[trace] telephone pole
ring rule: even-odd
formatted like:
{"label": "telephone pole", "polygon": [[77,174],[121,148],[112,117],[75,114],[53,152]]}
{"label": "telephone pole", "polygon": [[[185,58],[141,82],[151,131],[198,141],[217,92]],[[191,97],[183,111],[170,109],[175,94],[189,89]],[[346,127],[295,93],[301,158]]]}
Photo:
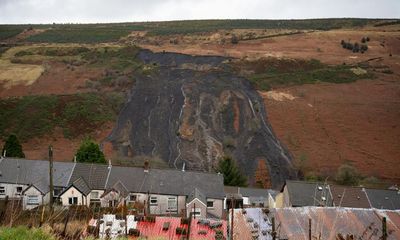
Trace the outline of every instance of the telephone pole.
{"label": "telephone pole", "polygon": [[53,149],[51,145],[50,144],[48,151],[49,149],[49,177],[50,183],[49,187],[50,193],[50,203],[49,201],[50,207],[50,211],[52,211],[53,205],[54,186],[53,185]]}

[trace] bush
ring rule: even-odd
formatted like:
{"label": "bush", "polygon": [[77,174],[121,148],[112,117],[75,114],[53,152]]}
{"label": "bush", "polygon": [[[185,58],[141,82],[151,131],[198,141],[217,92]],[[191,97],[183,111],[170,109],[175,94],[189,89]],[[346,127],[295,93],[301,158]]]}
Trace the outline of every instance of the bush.
{"label": "bush", "polygon": [[344,164],[340,166],[336,174],[336,182],[342,185],[346,185],[353,186],[358,185],[358,184],[360,180],[360,176],[356,169],[352,166],[348,164]]}
{"label": "bush", "polygon": [[234,44],[238,44],[239,40],[239,39],[236,35],[232,35],[231,39],[231,43]]}

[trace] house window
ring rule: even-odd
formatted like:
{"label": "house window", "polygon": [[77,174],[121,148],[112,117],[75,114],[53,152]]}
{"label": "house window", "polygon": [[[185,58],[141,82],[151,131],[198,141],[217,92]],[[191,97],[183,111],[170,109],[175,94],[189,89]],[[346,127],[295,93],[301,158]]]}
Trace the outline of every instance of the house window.
{"label": "house window", "polygon": [[154,206],[158,205],[158,201],[157,197],[152,196],[151,198],[150,196],[150,206]]}
{"label": "house window", "polygon": [[18,186],[17,188],[16,186],[16,195],[21,195],[22,191],[22,187]]}
{"label": "house window", "polygon": [[137,195],[130,195],[129,197],[129,201],[130,201],[132,202],[137,201]]}
{"label": "house window", "polygon": [[191,212],[192,216],[195,217],[201,217],[201,210],[202,209],[198,208],[193,209],[192,207]]}
{"label": "house window", "polygon": [[39,205],[39,196],[35,195],[28,195],[27,198],[27,205]]}
{"label": "house window", "polygon": [[4,186],[0,186],[0,195],[5,195],[5,187]]}
{"label": "house window", "polygon": [[214,201],[207,201],[207,208],[213,208],[214,206]]}
{"label": "house window", "polygon": [[68,199],[69,205],[77,205],[78,203],[78,198],[76,197],[69,197]]}
{"label": "house window", "polygon": [[58,197],[62,191],[62,189],[60,188],[54,188],[53,192],[53,196],[56,197]]}
{"label": "house window", "polygon": [[99,199],[99,192],[91,192],[90,197],[92,199]]}
{"label": "house window", "polygon": [[167,204],[167,209],[170,211],[176,211],[177,209],[177,198],[175,197],[168,197]]}

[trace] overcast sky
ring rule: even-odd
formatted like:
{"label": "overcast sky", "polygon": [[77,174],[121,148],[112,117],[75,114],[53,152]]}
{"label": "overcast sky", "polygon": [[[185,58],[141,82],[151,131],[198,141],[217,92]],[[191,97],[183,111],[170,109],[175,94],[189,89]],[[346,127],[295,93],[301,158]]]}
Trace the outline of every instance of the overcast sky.
{"label": "overcast sky", "polygon": [[81,23],[114,22],[151,21],[166,20],[197,19],[288,19],[349,17],[372,18],[400,18],[400,0],[0,0],[0,24],[17,23]]}

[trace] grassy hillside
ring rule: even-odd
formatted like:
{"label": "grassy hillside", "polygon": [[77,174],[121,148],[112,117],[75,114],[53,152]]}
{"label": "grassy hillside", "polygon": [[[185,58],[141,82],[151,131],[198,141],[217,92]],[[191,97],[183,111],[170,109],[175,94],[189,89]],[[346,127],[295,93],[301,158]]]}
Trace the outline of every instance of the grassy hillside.
{"label": "grassy hillside", "polygon": [[[177,21],[155,22],[118,23],[108,24],[64,24],[42,25],[32,25],[33,28],[45,28],[49,30],[30,37],[26,40],[31,42],[76,43],[87,43],[114,42],[133,31],[147,31],[149,35],[159,35],[188,34],[206,32],[212,32],[218,30],[243,29],[286,29],[303,30],[307,29],[324,30],[343,28],[361,27],[370,24],[381,24],[391,20],[366,19],[345,18],[341,19],[318,19],[296,20],[248,20],[244,19],[230,20],[195,20]],[[0,40],[11,37],[19,33],[24,29],[28,28],[28,25],[0,25]]]}
{"label": "grassy hillside", "polygon": [[0,136],[5,137],[11,133],[15,133],[23,140],[34,137],[39,137],[45,134],[51,133],[55,127],[62,128],[64,133],[65,137],[72,137],[77,136],[83,133],[89,133],[109,121],[114,121],[119,110],[124,100],[123,95],[118,93],[99,94],[91,93],[60,96],[51,95],[41,96],[27,96],[20,98],[0,99],[0,107],[2,110],[0,113]]}
{"label": "grassy hillside", "polygon": [[372,78],[374,76],[367,71],[356,66],[340,65],[334,66],[326,65],[315,59],[307,60],[281,59],[271,58],[263,58],[253,61],[240,61],[233,64],[237,71],[245,74],[258,90],[270,90],[275,87],[281,86],[296,85],[309,84],[321,82],[340,83],[346,83],[353,82],[360,79]]}

